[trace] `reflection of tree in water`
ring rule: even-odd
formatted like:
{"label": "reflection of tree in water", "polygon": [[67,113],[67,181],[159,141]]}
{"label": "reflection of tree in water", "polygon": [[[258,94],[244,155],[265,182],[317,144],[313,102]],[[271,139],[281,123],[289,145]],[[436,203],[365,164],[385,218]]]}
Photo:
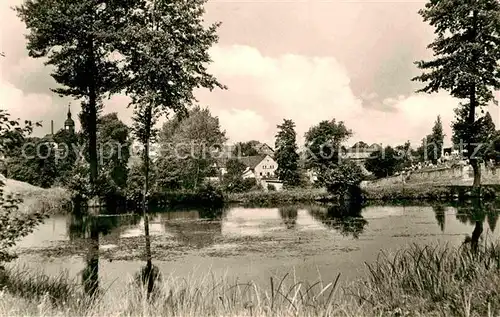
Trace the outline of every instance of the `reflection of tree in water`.
{"label": "reflection of tree in water", "polygon": [[222,224],[221,219],[224,214],[224,210],[220,208],[208,207],[191,211],[177,211],[167,212],[160,214],[161,220],[166,231],[173,233],[178,241],[196,248],[203,248],[214,244],[218,237],[222,236]]}
{"label": "reflection of tree in water", "polygon": [[[116,216],[107,216],[102,214],[99,216],[94,216],[87,214],[72,214],[68,216],[67,230],[70,240],[87,239],[91,236],[93,231],[95,231],[101,235],[109,235],[116,229],[133,225],[137,225],[141,219],[140,215],[135,214]],[[119,235],[121,230],[117,230]]]}
{"label": "reflection of tree in water", "polygon": [[495,230],[498,217],[496,213],[495,203],[491,202],[485,202],[480,199],[473,199],[470,203],[458,205],[457,208],[457,214],[456,216],[459,221],[465,224],[474,224],[474,229],[471,236],[466,236],[464,243],[470,243],[473,250],[477,249],[480,238],[483,232],[483,225],[486,219],[488,223],[489,227],[492,232]]}
{"label": "reflection of tree in water", "polygon": [[91,210],[79,210],[69,215],[67,224],[69,237],[71,241],[78,240],[83,240],[87,248],[86,265],[82,272],[82,283],[87,294],[91,296],[95,295],[98,291],[99,287],[98,275],[99,261],[99,239],[100,235],[107,235],[114,229],[126,224],[137,223],[141,217],[127,216],[123,217],[117,216],[93,216],[96,214],[105,214],[106,210],[102,210],[92,212]]}
{"label": "reflection of tree in water", "polygon": [[298,208],[295,206],[285,206],[287,207],[283,207],[279,208],[279,213],[287,229],[291,229],[295,227],[298,214]]}
{"label": "reflection of tree in water", "polygon": [[327,208],[316,206],[309,208],[309,212],[313,218],[338,231],[343,235],[348,236],[352,235],[355,238],[359,238],[359,235],[363,232],[365,227],[368,223],[361,214],[362,206],[358,203],[348,203],[350,204],[332,205]]}
{"label": "reflection of tree in water", "polygon": [[441,231],[444,232],[445,226],[446,215],[445,212],[445,206],[440,204],[436,204],[438,205],[433,205],[432,207],[435,214],[435,218],[437,222],[440,227]]}

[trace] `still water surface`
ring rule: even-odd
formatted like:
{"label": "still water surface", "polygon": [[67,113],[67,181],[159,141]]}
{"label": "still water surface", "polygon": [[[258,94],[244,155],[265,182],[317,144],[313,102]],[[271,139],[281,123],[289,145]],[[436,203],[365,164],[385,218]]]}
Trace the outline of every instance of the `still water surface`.
{"label": "still water surface", "polygon": [[[339,272],[342,280],[349,281],[365,273],[365,263],[375,261],[380,251],[393,252],[412,244],[447,243],[458,245],[463,242],[465,236],[471,234],[476,224],[484,223],[483,238],[497,240],[499,231],[494,230],[498,220],[498,209],[494,205],[478,213],[467,206],[371,206],[358,210],[343,211],[332,207],[309,205],[296,205],[277,208],[247,208],[236,206],[219,210],[186,210],[153,214],[150,220],[150,232],[152,239],[153,260],[165,276],[171,274],[177,277],[204,276],[209,272],[263,284],[268,282],[271,275],[281,276],[294,270],[297,279],[315,282],[320,276],[323,280],[332,281]],[[20,256],[16,263],[54,275],[66,270],[70,277],[78,278],[85,266],[89,240],[89,219],[68,215],[57,215],[48,219],[31,234],[20,241],[16,248]],[[138,215],[102,215],[96,223],[99,234],[99,269],[101,284],[105,287],[121,287],[143,264],[143,219]]]}

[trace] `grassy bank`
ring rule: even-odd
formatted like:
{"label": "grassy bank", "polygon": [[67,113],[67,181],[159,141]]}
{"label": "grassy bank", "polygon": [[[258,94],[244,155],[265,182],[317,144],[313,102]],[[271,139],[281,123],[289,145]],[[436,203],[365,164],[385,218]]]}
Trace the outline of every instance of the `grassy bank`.
{"label": "grassy bank", "polygon": [[257,205],[261,206],[279,204],[299,203],[332,201],[335,197],[329,194],[323,189],[290,189],[292,190],[272,191],[255,191],[240,193],[229,193],[225,195],[225,201],[228,203],[239,203],[245,205]]}
{"label": "grassy bank", "polygon": [[348,285],[339,285],[338,280],[309,282],[295,280],[293,273],[270,279],[268,285],[259,285],[245,281],[232,281],[223,277],[205,276],[201,278],[177,279],[173,277],[164,277],[157,292],[151,301],[147,301],[141,288],[131,279],[129,287],[111,296],[104,295],[93,302],[87,301],[77,285],[58,277],[51,279],[21,274],[9,269],[3,279],[4,292],[0,293],[0,315],[17,316],[66,316],[71,315],[88,316],[309,316],[496,316],[500,311],[500,249],[496,244],[483,247],[476,253],[470,252],[466,247],[456,248],[440,245],[423,247],[414,246],[393,255],[381,254],[378,261],[367,265],[366,276]]}
{"label": "grassy bank", "polygon": [[[477,197],[476,193],[472,191],[472,187],[459,184],[438,184],[431,182],[410,183],[410,182],[405,184],[401,183],[397,183],[380,185],[368,185],[363,188],[364,196],[366,200],[381,200],[385,201],[398,200],[454,200],[460,197],[463,198],[468,198]],[[495,198],[500,191],[500,186],[491,184],[483,185],[481,189],[481,197],[486,198]]]}
{"label": "grassy bank", "polygon": [[68,192],[62,188],[52,188],[46,189],[28,184],[28,183],[18,181],[10,179],[6,179],[4,189],[5,194],[9,194],[18,195],[23,199],[23,203],[19,207],[19,212],[29,213],[34,210],[41,211],[48,214],[59,213],[67,208],[70,203],[70,197]]}
{"label": "grassy bank", "polygon": [[445,200],[454,198],[449,188],[445,186],[435,186],[431,184],[390,184],[392,185],[378,186],[368,186],[363,188],[364,197],[368,200],[381,200],[385,201],[396,200]]}

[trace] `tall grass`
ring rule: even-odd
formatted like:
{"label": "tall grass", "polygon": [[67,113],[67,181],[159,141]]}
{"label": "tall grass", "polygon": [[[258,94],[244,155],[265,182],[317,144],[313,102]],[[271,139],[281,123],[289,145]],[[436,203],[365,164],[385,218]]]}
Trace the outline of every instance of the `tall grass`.
{"label": "tall grass", "polygon": [[500,248],[498,244],[491,244],[481,248],[476,252],[472,252],[467,244],[457,248],[439,245],[433,246],[424,246],[414,245],[393,255],[381,254],[375,263],[367,264],[368,275],[358,286],[357,292],[351,293],[371,304],[375,310],[381,310],[385,312],[398,312],[404,315],[413,312],[419,312],[424,314],[446,316],[490,316],[494,311],[496,316],[500,310]]}
{"label": "tall grass", "polygon": [[[226,275],[218,277],[212,274],[197,277],[193,275],[183,279],[170,275],[163,279],[152,297],[148,298],[144,289],[131,278],[127,288],[101,294],[94,302],[87,301],[77,286],[58,277],[51,279],[14,273],[0,301],[0,315],[35,315],[62,316],[67,315],[92,316],[319,316],[497,316],[500,311],[500,246],[492,244],[483,246],[478,252],[473,253],[466,247],[453,248],[447,245],[425,246],[414,246],[391,255],[382,253],[376,262],[367,265],[366,276],[345,286],[340,287],[339,278],[327,283],[320,279],[313,283],[297,280],[294,273],[269,278],[267,285],[262,286],[250,281],[241,282],[237,279],[229,279]],[[60,295],[60,300],[53,299]]]}

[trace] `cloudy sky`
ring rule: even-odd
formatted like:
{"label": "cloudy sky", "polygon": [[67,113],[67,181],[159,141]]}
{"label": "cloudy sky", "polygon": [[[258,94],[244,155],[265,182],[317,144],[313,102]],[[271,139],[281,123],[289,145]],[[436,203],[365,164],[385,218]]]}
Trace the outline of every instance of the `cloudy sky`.
{"label": "cloudy sky", "polygon": [[[409,80],[419,73],[412,62],[432,56],[425,46],[433,39],[432,29],[422,21],[417,12],[426,3],[421,1],[327,0],[249,0],[245,1],[213,0],[206,5],[206,20],[210,22],[221,21],[220,42],[210,51],[214,62],[209,69],[230,89],[223,91],[202,91],[198,93],[200,104],[208,107],[218,117],[230,140],[234,142],[255,139],[273,144],[277,126],[285,117],[295,121],[300,140],[309,127],[323,120],[343,120],[354,133],[350,143],[360,140],[370,143],[399,144],[409,139],[415,146],[430,130],[437,116],[441,114],[447,136],[451,136],[450,122],[453,118],[453,109],[459,103],[444,93],[430,95],[413,93],[420,85]],[[0,59],[0,81],[1,107],[6,108],[17,117],[45,121],[45,126],[37,133],[44,134],[50,132],[50,119],[55,120],[56,129],[62,126],[70,100],[61,98],[51,93],[50,88],[56,86],[43,62],[29,58],[25,49],[25,28],[10,8],[22,0],[2,0],[0,6],[0,49],[7,57]],[[130,113],[125,96],[116,96],[106,102],[105,112],[117,112],[123,121],[130,124]],[[499,120],[499,112],[494,106],[490,110],[496,125]],[[79,111],[78,102],[72,102],[73,113]]]}

